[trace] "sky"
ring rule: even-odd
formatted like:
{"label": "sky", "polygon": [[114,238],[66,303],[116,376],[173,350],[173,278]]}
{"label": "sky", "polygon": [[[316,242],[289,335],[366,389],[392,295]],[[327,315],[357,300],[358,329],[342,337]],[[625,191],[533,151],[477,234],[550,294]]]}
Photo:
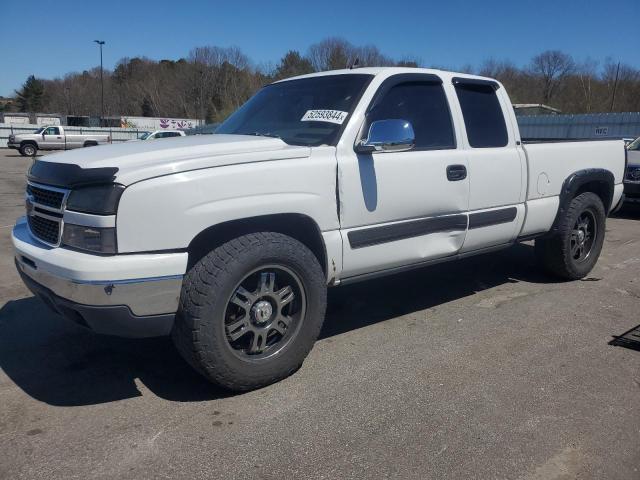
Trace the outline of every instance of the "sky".
{"label": "sky", "polygon": [[[548,49],[560,49],[580,61],[590,58],[602,62],[607,56],[640,69],[640,29],[637,22],[640,11],[640,0],[537,0],[501,0],[467,1],[451,0],[285,1],[228,0],[224,2],[197,0],[155,0],[148,2],[111,0],[103,1],[84,0],[30,1],[0,0],[0,10],[4,19],[0,27],[0,96],[11,96],[31,73],[40,78],[60,77],[69,72],[86,70],[99,65],[99,50],[93,39],[104,40],[104,66],[110,69],[123,57],[145,56],[156,60],[185,58],[193,47],[206,45],[237,46],[257,65],[275,65],[290,48],[305,53],[310,45],[330,36],[341,36],[356,45],[374,44],[385,54],[395,59],[416,58],[423,64],[453,68],[465,65],[478,65],[488,58],[512,60],[516,65],[526,65],[534,55]],[[29,18],[27,22],[9,19]]]}

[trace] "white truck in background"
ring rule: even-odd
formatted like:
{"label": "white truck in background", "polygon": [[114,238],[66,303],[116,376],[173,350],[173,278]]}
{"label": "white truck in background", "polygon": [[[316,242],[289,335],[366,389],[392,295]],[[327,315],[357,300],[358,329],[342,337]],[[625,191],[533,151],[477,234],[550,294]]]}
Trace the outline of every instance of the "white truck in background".
{"label": "white truck in background", "polygon": [[65,127],[58,125],[52,126],[42,126],[30,134],[11,134],[8,139],[8,148],[16,149],[24,156],[35,156],[38,150],[67,150],[110,143],[111,139],[110,134],[88,134],[70,133],[65,130]]}
{"label": "white truck in background", "polygon": [[365,68],[318,73],[268,84],[222,124],[215,135],[181,137],[159,142],[130,142],[87,151],[50,155],[36,161],[29,171],[26,197],[27,215],[18,221],[12,233],[17,268],[28,287],[55,311],[96,332],[128,336],[171,335],[185,359],[212,382],[237,391],[253,389],[284,378],[300,366],[315,342],[324,320],[327,288],[495,250],[532,238],[542,267],[557,277],[570,280],[584,277],[594,267],[604,242],[606,216],[622,199],[625,156],[623,141],[526,143],[521,137],[506,89],[493,79],[435,70],[402,68]]}

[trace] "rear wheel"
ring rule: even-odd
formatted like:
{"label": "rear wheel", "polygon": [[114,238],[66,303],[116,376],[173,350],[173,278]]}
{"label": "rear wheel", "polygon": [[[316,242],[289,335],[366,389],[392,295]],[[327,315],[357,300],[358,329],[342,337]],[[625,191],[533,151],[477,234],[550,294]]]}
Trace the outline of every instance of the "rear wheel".
{"label": "rear wheel", "polygon": [[289,375],[300,366],[315,342],[323,322],[326,303],[326,281],[318,260],[308,248],[293,238],[277,233],[262,232],[243,236],[230,241],[215,249],[193,266],[185,278],[178,313],[172,334],[176,346],[185,359],[197,370],[212,382],[231,390],[245,391],[275,382]]}
{"label": "rear wheel", "polygon": [[604,241],[606,214],[601,200],[595,193],[585,192],[573,199],[564,215],[560,220],[556,234],[549,238],[538,239],[535,244],[536,254],[543,267],[550,273],[565,279],[572,280],[583,278],[593,269],[599,257]]}
{"label": "rear wheel", "polygon": [[37,149],[35,145],[31,144],[25,144],[20,147],[19,152],[20,152],[22,156],[35,156],[37,152]]}

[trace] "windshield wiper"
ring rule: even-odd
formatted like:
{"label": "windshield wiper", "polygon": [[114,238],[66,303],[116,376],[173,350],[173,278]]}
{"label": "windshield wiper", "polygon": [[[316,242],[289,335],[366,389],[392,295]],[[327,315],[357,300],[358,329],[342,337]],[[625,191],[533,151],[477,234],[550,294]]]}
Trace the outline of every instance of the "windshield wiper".
{"label": "windshield wiper", "polygon": [[281,139],[281,136],[279,135],[268,132],[249,132],[251,133],[246,133],[243,135],[261,136],[265,137],[276,138]]}

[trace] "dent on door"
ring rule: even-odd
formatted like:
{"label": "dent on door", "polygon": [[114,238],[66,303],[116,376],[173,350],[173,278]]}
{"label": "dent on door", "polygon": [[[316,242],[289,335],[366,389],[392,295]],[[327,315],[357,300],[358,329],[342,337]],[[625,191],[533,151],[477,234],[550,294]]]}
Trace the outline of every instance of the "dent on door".
{"label": "dent on door", "polygon": [[343,278],[453,255],[459,251],[464,241],[467,223],[468,180],[450,181],[447,177],[447,167],[452,164],[464,165],[466,161],[462,152],[448,150],[374,154],[354,156],[352,163],[341,165],[341,207],[344,243],[344,265]]}

